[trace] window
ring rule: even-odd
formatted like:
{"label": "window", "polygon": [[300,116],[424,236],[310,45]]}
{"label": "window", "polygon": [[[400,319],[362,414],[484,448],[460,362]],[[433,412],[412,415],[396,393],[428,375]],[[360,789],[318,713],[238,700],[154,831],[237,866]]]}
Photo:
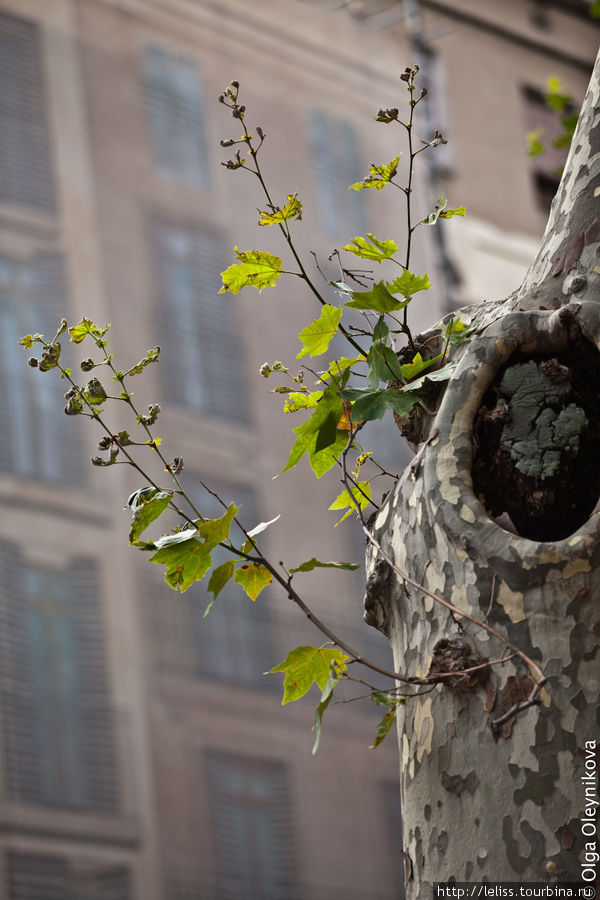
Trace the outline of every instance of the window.
{"label": "window", "polygon": [[0,545],[0,706],[2,718],[2,736],[7,798],[18,802],[110,813],[117,811],[116,763],[113,714],[109,705],[102,614],[97,594],[97,571],[92,559],[80,559],[60,573],[27,566],[16,547]]}
{"label": "window", "polygon": [[365,176],[359,155],[357,136],[353,127],[344,120],[328,116],[320,111],[313,111],[310,120],[310,129],[313,165],[316,180],[317,206],[324,233],[333,237],[348,233],[361,234],[366,230],[366,221],[364,192],[348,191],[349,185],[361,180]]}
{"label": "window", "polygon": [[[532,158],[530,162],[536,205],[543,212],[547,214],[560,182],[562,170],[567,156],[568,148],[555,148],[552,142],[562,134],[561,115],[548,106],[541,92],[533,88],[524,88],[523,93],[526,127],[529,134],[539,134],[545,152]],[[576,111],[570,108],[565,112],[570,113]]]}
{"label": "window", "polygon": [[154,224],[155,255],[159,282],[158,332],[163,349],[161,365],[167,400],[195,412],[244,423],[248,420],[243,373],[242,347],[235,319],[235,308],[229,296],[218,296],[219,274],[225,267],[223,256],[223,238],[219,234],[200,227],[177,227],[157,219]]}
{"label": "window", "polygon": [[[214,596],[206,592],[209,575],[205,581],[182,594],[175,594],[163,585],[152,589],[154,621],[152,626],[155,645],[155,658],[163,672],[185,677],[216,680],[227,683],[248,685],[263,689],[280,689],[277,679],[262,675],[276,662],[267,588],[253,604],[240,587],[231,580],[219,595],[210,613],[204,618],[205,609]],[[248,529],[259,523],[254,493],[249,488],[239,487],[234,489],[218,491],[227,503],[234,501],[242,507],[239,514],[241,520]],[[203,515],[213,519],[225,512],[215,499],[205,494],[192,498]],[[212,554],[214,567],[232,557],[218,547]],[[231,534],[236,540],[243,537],[234,524]]]}
{"label": "window", "polygon": [[82,482],[84,461],[81,450],[79,429],[63,415],[65,384],[54,372],[44,373],[26,366],[27,354],[17,342],[25,333],[40,332],[53,337],[66,310],[61,259],[55,254],[39,254],[25,262],[0,256],[0,470],[42,480],[75,483]]}
{"label": "window", "polygon": [[170,181],[195,190],[208,187],[208,166],[202,92],[199,75],[193,62],[155,45],[144,47],[144,69],[145,91],[155,165],[160,176]]}
{"label": "window", "polygon": [[64,858],[45,854],[16,852],[10,851],[7,859],[8,900],[132,900],[129,872],[124,865],[111,865],[80,861],[71,864]]}
{"label": "window", "polygon": [[55,202],[41,63],[40,43],[38,29],[34,23],[0,12],[0,118],[2,125],[0,132],[0,201],[46,212],[54,211]]}
{"label": "window", "polygon": [[218,897],[222,900],[290,900],[297,896],[291,807],[286,767],[282,763],[228,755],[217,751],[207,751],[205,758],[214,845],[214,858]]}

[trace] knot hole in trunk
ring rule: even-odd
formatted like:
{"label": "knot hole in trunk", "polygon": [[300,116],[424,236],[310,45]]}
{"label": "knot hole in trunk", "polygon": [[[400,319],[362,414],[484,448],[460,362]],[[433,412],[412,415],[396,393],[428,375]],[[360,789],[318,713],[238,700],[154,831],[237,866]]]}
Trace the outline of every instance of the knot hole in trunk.
{"label": "knot hole in trunk", "polygon": [[505,529],[536,541],[555,541],[567,537],[585,523],[595,508],[600,492],[600,354],[594,345],[580,335],[574,335],[565,350],[553,354],[527,355],[516,351],[500,370],[483,397],[473,429],[474,450],[472,471],[474,491],[491,516]]}

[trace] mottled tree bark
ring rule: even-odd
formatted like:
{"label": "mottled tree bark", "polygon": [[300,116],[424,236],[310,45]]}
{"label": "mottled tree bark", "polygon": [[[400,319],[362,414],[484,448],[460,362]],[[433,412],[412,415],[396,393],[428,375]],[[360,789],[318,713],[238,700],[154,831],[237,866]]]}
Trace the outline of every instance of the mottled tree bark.
{"label": "mottled tree bark", "polygon": [[[457,370],[437,404],[437,416],[403,424],[421,446],[375,520],[374,535],[395,565],[429,590],[492,626],[539,664],[547,679],[536,704],[493,727],[516,702],[530,695],[535,675],[519,658],[487,670],[487,677],[441,686],[404,706],[398,716],[407,897],[431,898],[431,884],[440,881],[582,881],[587,838],[580,827],[590,793],[581,779],[593,749],[600,684],[598,645],[600,578],[600,514],[594,510],[599,490],[596,457],[600,457],[597,350],[600,345],[600,64],[599,56],[540,251],[519,290],[505,301],[466,309],[475,333],[467,345],[456,347]],[[395,575],[370,546],[366,620],[389,635],[398,669],[421,675],[478,658],[497,659],[507,648],[480,628],[449,613],[444,607]]]}

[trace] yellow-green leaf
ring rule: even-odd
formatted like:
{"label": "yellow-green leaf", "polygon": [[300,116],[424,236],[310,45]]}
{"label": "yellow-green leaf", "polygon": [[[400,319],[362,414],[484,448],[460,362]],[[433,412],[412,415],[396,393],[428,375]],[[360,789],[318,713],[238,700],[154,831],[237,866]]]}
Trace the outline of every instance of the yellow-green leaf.
{"label": "yellow-green leaf", "polygon": [[394,178],[397,173],[397,169],[401,154],[387,164],[371,164],[369,167],[369,175],[362,181],[350,185],[349,189],[358,191],[370,188],[380,190]]}
{"label": "yellow-green leaf", "polygon": [[337,331],[338,325],[343,312],[342,308],[329,305],[324,305],[321,309],[320,317],[300,332],[299,337],[303,345],[302,349],[296,358],[300,358],[307,354],[314,357],[326,352],[333,337]]}
{"label": "yellow-green leaf", "polygon": [[218,293],[230,292],[236,295],[244,286],[252,286],[261,291],[264,287],[273,286],[281,274],[282,263],[280,258],[264,251],[240,251],[235,246],[234,251],[239,262],[232,265],[222,273],[223,286]]}
{"label": "yellow-green leaf", "polygon": [[316,391],[309,394],[297,392],[291,392],[286,399],[284,407],[284,413],[291,413],[303,409],[311,409],[316,408],[318,402],[322,396],[323,391]]}
{"label": "yellow-green leaf", "polygon": [[162,547],[150,557],[151,562],[166,565],[165,581],[174,589],[178,588],[183,592],[194,583],[202,579],[211,566],[211,557],[203,542],[190,536],[195,532],[190,531],[187,540],[168,544]]}
{"label": "yellow-green leaf", "polygon": [[240,584],[252,601],[255,601],[264,588],[272,582],[272,575],[270,571],[258,563],[244,563],[236,568],[234,581],[238,584]]}
{"label": "yellow-green leaf", "polygon": [[384,715],[377,727],[377,733],[374,741],[369,749],[374,749],[381,744],[389,732],[394,722],[399,704],[389,708]]}
{"label": "yellow-green leaf", "polygon": [[351,493],[347,490],[342,491],[336,498],[330,506],[328,510],[347,510],[340,520],[336,523],[335,528],[354,512],[357,512],[357,503],[362,511],[368,505],[371,499],[371,488],[368,481],[359,481],[351,489]]}
{"label": "yellow-green leaf", "polygon": [[377,238],[371,233],[367,233],[365,238],[358,236],[352,239],[351,243],[343,247],[343,249],[353,253],[358,257],[374,261],[380,263],[386,259],[391,259],[398,250],[398,245],[392,240],[381,240]]}
{"label": "yellow-green leaf", "polygon": [[427,290],[431,288],[431,284],[427,272],[422,276],[414,274],[405,269],[401,275],[392,282],[388,282],[386,286],[389,292],[393,294],[399,293],[406,298],[411,297],[418,291]]}
{"label": "yellow-green leaf", "polygon": [[332,664],[336,669],[337,673],[341,674],[347,668],[346,663],[349,657],[337,648],[319,648],[311,646],[300,646],[291,651],[282,663],[270,670],[271,673],[284,672],[284,689],[282,705],[299,699],[306,694],[312,685],[316,683],[322,692],[330,676]]}
{"label": "yellow-green leaf", "polygon": [[213,597],[207,606],[203,615],[203,618],[207,616],[212,608],[219,594],[232,577],[234,572],[234,568],[235,564],[233,558],[214,569],[211,574],[207,588],[207,592],[213,593]]}
{"label": "yellow-green leaf", "polygon": [[309,560],[304,562],[298,566],[289,569],[289,573],[292,574],[299,572],[308,572],[312,571],[316,568],[335,568],[350,571],[352,571],[360,568],[360,564],[334,561],[322,562],[313,557]]}
{"label": "yellow-green leaf", "polygon": [[259,211],[261,217],[258,224],[261,226],[277,224],[287,220],[295,218],[300,221],[302,217],[302,204],[297,194],[288,195],[286,204],[282,207],[277,209],[271,213],[264,211]]}
{"label": "yellow-green leaf", "polygon": [[133,546],[139,546],[144,543],[139,541],[140,536],[147,527],[160,516],[163,511],[168,507],[172,497],[172,491],[163,491],[150,487],[146,487],[137,491],[130,496],[127,504],[133,514],[129,537],[129,544]]}
{"label": "yellow-green leaf", "polygon": [[102,337],[111,326],[107,324],[101,328],[97,326],[89,319],[85,317],[76,325],[68,328],[72,343],[81,343],[87,335],[90,335],[97,338]]}

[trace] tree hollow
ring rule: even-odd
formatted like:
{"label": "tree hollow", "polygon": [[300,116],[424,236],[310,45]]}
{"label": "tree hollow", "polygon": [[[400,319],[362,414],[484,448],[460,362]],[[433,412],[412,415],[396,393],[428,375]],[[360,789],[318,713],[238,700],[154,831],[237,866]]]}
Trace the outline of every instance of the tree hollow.
{"label": "tree hollow", "polygon": [[535,541],[555,541],[569,536],[586,522],[596,506],[600,492],[600,354],[595,346],[583,336],[578,336],[556,353],[526,354],[518,350],[505,362],[484,394],[473,428],[474,448],[472,471],[474,492],[497,523],[508,530]]}

